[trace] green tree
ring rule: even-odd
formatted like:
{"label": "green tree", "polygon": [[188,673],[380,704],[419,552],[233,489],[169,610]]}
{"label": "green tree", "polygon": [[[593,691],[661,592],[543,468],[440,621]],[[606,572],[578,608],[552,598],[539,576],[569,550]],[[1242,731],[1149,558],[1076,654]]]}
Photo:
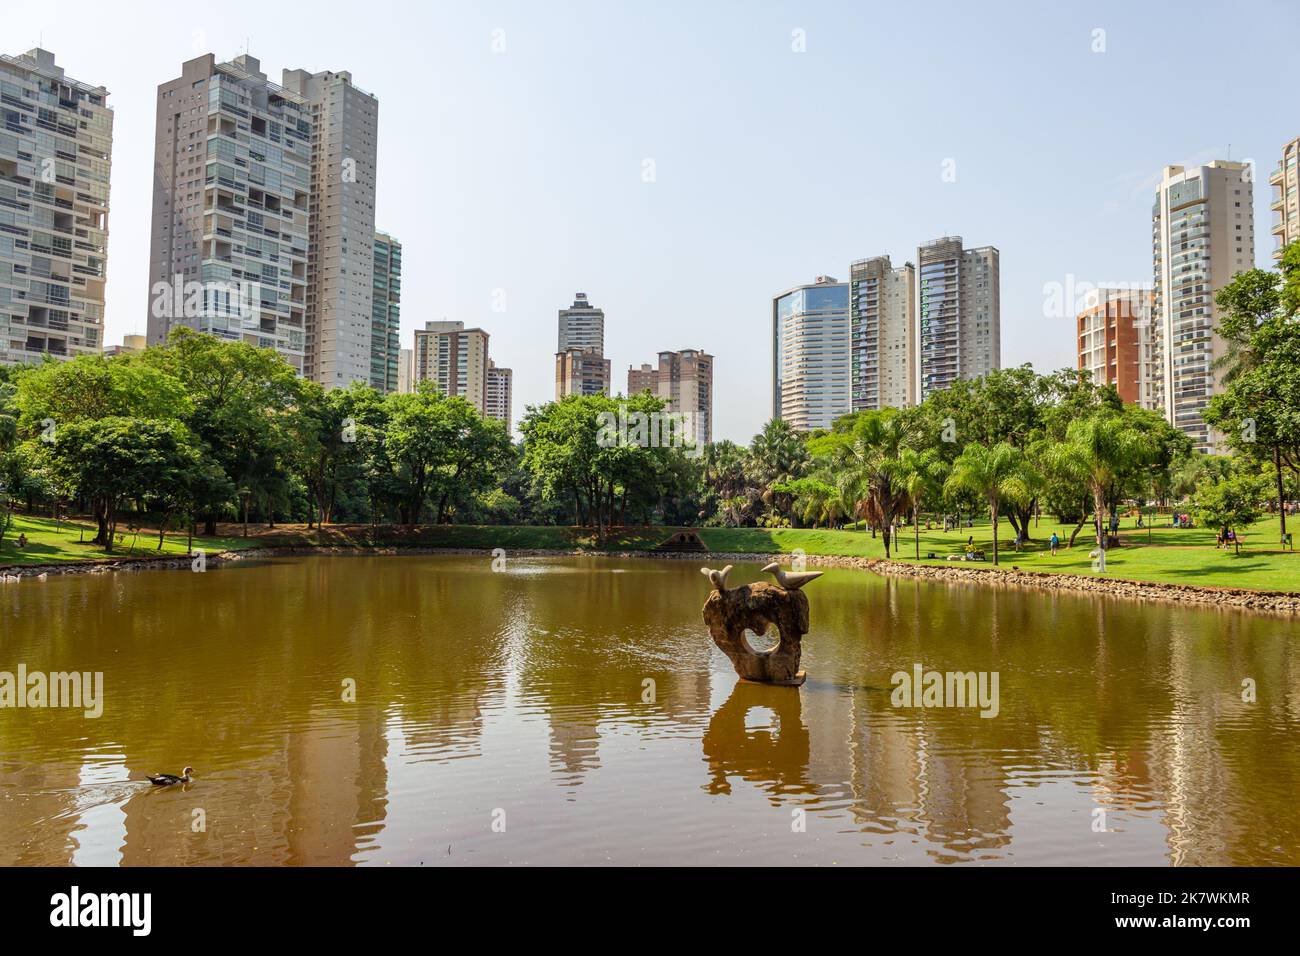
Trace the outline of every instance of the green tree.
{"label": "green tree", "polygon": [[1204,413],[1205,421],[1225,436],[1227,442],[1238,454],[1268,465],[1272,470],[1281,523],[1282,537],[1286,536],[1286,469],[1300,476],[1300,311],[1300,242],[1292,242],[1284,252],[1280,274],[1256,269],[1239,273],[1215,295],[1221,312],[1218,330],[1227,347],[1224,355],[1217,363],[1225,389],[1211,399]]}
{"label": "green tree", "polygon": [[1107,501],[1125,475],[1155,459],[1157,451],[1149,436],[1139,429],[1122,413],[1100,411],[1088,417],[1076,420],[1069,425],[1064,441],[1052,445],[1046,452],[1048,461],[1057,472],[1068,475],[1083,483],[1091,497],[1096,525],[1097,546],[1104,552],[1107,538]]}
{"label": "green tree", "polygon": [[809,439],[809,450],[815,458],[826,459],[828,467],[841,476],[845,491],[854,503],[854,516],[881,530],[886,559],[890,557],[894,524],[897,518],[905,514],[910,502],[906,470],[901,459],[905,439],[907,419],[894,409],[861,412],[841,418],[832,431]]}
{"label": "green tree", "polygon": [[308,516],[308,527],[317,519],[322,526],[331,522],[340,491],[347,483],[360,479],[364,472],[366,444],[362,432],[383,420],[379,408],[383,397],[367,384],[355,382],[346,388],[327,391],[317,383],[303,381],[295,405],[287,417],[286,428],[291,440],[287,460],[304,485],[314,509]]}
{"label": "green tree", "polygon": [[192,437],[181,423],[110,416],[94,420],[86,419],[71,422],[58,429],[56,441],[45,449],[49,468],[56,481],[74,489],[90,502],[98,525],[95,542],[111,552],[120,505],[128,498],[145,498],[170,493],[172,488],[183,480],[183,473],[196,465],[196,453]]}
{"label": "green tree", "polygon": [[741,526],[751,519],[754,504],[758,499],[748,479],[749,470],[748,451],[728,439],[707,444],[702,458],[702,479],[706,493],[706,505],[710,506],[718,522],[725,526]]}
{"label": "green tree", "polygon": [[[238,489],[246,489],[245,501],[256,497],[269,501],[283,494],[290,442],[287,429],[289,413],[299,399],[302,381],[275,350],[224,340],[183,327],[175,328],[164,346],[150,348],[138,356],[128,356],[125,365],[139,364],[165,372],[181,384],[188,397],[188,408],[179,412],[181,418]],[[217,516],[227,503],[212,502],[204,516],[206,534],[215,535]]]}
{"label": "green tree", "polygon": [[497,472],[507,459],[510,441],[502,423],[483,418],[463,397],[445,398],[432,382],[421,382],[414,393],[388,395],[384,402],[386,413],[384,460],[388,462],[400,492],[400,514],[410,528],[420,522],[427,504],[435,502],[435,519],[440,523],[448,519],[450,503],[458,496],[467,499],[490,488]]}
{"label": "green tree", "polygon": [[1206,479],[1197,489],[1193,499],[1193,510],[1206,526],[1220,528],[1225,535],[1232,531],[1236,553],[1240,554],[1240,531],[1258,520],[1262,514],[1261,502],[1268,496],[1268,480],[1260,475],[1240,471],[1224,479]]}
{"label": "green tree", "polygon": [[776,509],[781,515],[790,516],[792,495],[773,490],[774,485],[783,485],[806,474],[809,466],[809,451],[802,436],[783,419],[772,419],[765,424],[761,432],[752,438],[748,458],[747,477],[758,490],[758,496],[762,503]]}
{"label": "green tree", "polygon": [[674,471],[669,465],[668,457],[684,453],[650,438],[648,423],[664,409],[663,401],[645,392],[627,399],[614,399],[604,396],[571,396],[543,406],[529,406],[519,428],[524,437],[523,464],[533,478],[536,491],[545,501],[571,500],[575,523],[595,528],[597,541],[603,544],[617,516],[625,515],[629,499],[644,501],[661,496]]}
{"label": "green tree", "polygon": [[849,512],[842,489],[823,477],[807,476],[773,487],[777,491],[793,495],[795,511],[802,522],[815,527],[820,524],[838,527]]}
{"label": "green tree", "polygon": [[49,421],[57,427],[71,422],[109,417],[130,417],[155,420],[182,418],[191,409],[184,385],[165,370],[137,361],[107,358],[101,355],[81,355],[66,361],[50,360],[20,369],[14,379],[16,393],[13,402],[18,414],[20,433],[27,437],[49,432]]}
{"label": "green tree", "polygon": [[974,443],[967,445],[953,463],[945,485],[945,489],[959,491],[964,490],[981,497],[989,508],[993,531],[994,565],[998,564],[1000,508],[1003,500],[1024,501],[1029,492],[1021,472],[1024,462],[1023,455],[1010,443],[1002,442],[990,447]]}
{"label": "green tree", "polygon": [[920,559],[919,535],[921,508],[924,502],[937,498],[942,495],[947,473],[947,467],[935,449],[921,451],[908,448],[903,450],[900,462],[904,487],[911,504],[913,514],[915,557]]}

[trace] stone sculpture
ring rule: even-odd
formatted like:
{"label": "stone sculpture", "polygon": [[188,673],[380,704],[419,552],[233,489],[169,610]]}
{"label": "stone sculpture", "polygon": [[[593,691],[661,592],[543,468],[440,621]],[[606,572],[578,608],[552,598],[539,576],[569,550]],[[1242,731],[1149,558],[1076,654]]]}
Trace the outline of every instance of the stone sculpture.
{"label": "stone sculpture", "polygon": [[[779,584],[755,583],[728,589],[727,580],[731,565],[720,570],[700,569],[714,587],[701,612],[714,642],[729,658],[741,679],[758,683],[800,686],[807,676],[799,668],[801,656],[801,639],[809,630],[809,604],[801,588],[823,572],[786,572],[775,564],[770,564],[763,570],[773,574]],[[769,650],[757,650],[746,640],[746,631],[763,637],[774,625],[778,633],[779,643]]]}

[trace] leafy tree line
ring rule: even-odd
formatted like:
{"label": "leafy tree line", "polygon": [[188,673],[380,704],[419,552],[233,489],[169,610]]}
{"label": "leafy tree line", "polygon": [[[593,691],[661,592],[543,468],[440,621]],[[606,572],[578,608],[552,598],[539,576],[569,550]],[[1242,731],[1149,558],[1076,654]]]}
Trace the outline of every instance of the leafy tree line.
{"label": "leafy tree line", "polygon": [[830,429],[804,435],[773,419],[745,446],[721,440],[700,449],[641,428],[611,441],[602,421],[655,420],[665,403],[648,393],[625,398],[573,397],[525,409],[519,444],[461,398],[445,398],[428,382],[412,394],[384,396],[361,384],[330,392],[299,378],[275,352],[179,329],[165,345],[111,358],[93,356],[0,370],[0,505],[94,516],[97,542],[110,548],[120,520],[164,530],[187,526],[214,535],[218,521],[399,524],[446,523],[570,524],[591,527],[602,542],[614,527],[636,524],[860,528],[883,539],[886,555],[898,552],[897,528],[910,522],[917,556],[921,521],[957,523],[977,513],[994,519],[995,562],[1002,517],[1021,543],[1035,540],[1039,515],[1052,514],[1073,527],[1070,546],[1089,523],[1098,550],[1113,546],[1109,519],[1133,504],[1186,502],[1202,521],[1227,533],[1300,496],[1300,243],[1286,249],[1279,272],[1243,271],[1218,293],[1225,353],[1216,369],[1223,387],[1205,414],[1235,454],[1229,457],[1195,455],[1188,439],[1156,413],[1123,403],[1114,388],[1096,385],[1074,368],[1041,376],[1025,365],[958,382],[914,408],[843,415]]}
{"label": "leafy tree line", "polygon": [[202,525],[205,534],[214,535],[219,520],[306,522],[309,526],[337,521],[420,523],[511,513],[512,502],[500,492],[499,475],[513,466],[517,457],[502,423],[485,419],[463,398],[445,398],[426,382],[413,394],[383,396],[362,384],[328,392],[301,378],[273,351],[179,329],[165,345],[115,357],[93,356],[0,370],[0,489],[11,505],[93,515],[97,528],[95,543],[111,549],[120,520],[154,522],[161,538],[169,525]]}

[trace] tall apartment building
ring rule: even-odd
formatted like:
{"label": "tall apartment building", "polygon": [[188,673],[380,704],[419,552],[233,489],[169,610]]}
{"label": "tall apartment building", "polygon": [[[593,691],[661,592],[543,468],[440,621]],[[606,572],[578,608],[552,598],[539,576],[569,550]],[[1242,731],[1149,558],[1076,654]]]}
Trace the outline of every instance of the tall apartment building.
{"label": "tall apartment building", "polygon": [[401,394],[410,394],[414,389],[414,349],[400,349],[398,361],[398,384],[397,391]]}
{"label": "tall apartment building", "polygon": [[1216,331],[1218,315],[1213,295],[1238,272],[1254,266],[1253,187],[1249,164],[1218,160],[1188,170],[1180,166],[1165,166],[1152,211],[1152,236],[1155,292],[1154,313],[1158,358],[1162,365],[1162,386],[1159,393],[1167,419],[1190,436],[1199,450],[1214,453],[1218,444],[1202,418],[1205,406],[1219,388],[1214,364],[1225,348]]}
{"label": "tall apartment building", "polygon": [[312,136],[309,247],[307,270],[305,347],[303,375],[328,388],[343,387],[354,381],[372,382],[373,287],[378,99],[353,85],[349,71],[312,73],[299,69],[282,71],[282,86],[300,98],[310,112]]}
{"label": "tall apartment building", "polygon": [[1161,373],[1153,348],[1152,325],[1153,293],[1148,290],[1102,288],[1089,291],[1084,300],[1084,308],[1077,317],[1078,369],[1089,371],[1093,384],[1114,385],[1124,402],[1155,409],[1155,387]]}
{"label": "tall apartment building", "polygon": [[604,323],[605,315],[603,310],[591,306],[585,293],[579,291],[575,296],[573,306],[558,311],[558,337],[557,352],[564,352],[570,349],[596,349],[602,356],[604,353]]}
{"label": "tall apartment building", "polygon": [[490,358],[487,376],[485,417],[503,421],[509,434],[512,426],[512,370],[508,368],[498,368]]}
{"label": "tall apartment building", "polygon": [[572,395],[609,395],[611,382],[611,362],[595,347],[584,348],[573,347],[556,353],[556,400]]}
{"label": "tall apartment building", "polygon": [[0,96],[3,125],[0,129],[0,364],[34,361],[46,355],[63,358],[102,351],[113,115],[107,104],[108,91],[67,77],[51,52],[38,48],[17,56],[0,56]]}
{"label": "tall apartment building", "polygon": [[850,372],[851,349],[849,285],[823,275],[810,284],[793,287],[774,297],[772,307],[773,353],[773,417],[783,419],[800,432],[831,427],[835,419],[851,411]]}
{"label": "tall apartment building", "polygon": [[432,380],[444,396],[451,397],[463,397],[482,414],[486,414],[488,377],[488,333],[478,328],[465,329],[465,323],[458,321],[431,322],[422,330],[416,330],[414,342],[413,371],[415,381]]}
{"label": "tall apartment building", "polygon": [[628,397],[647,391],[657,394],[658,390],[658,380],[659,372],[658,367],[647,363],[643,363],[639,369],[629,366],[627,377],[627,393]]}
{"label": "tall apartment building", "polygon": [[657,367],[644,362],[640,369],[628,368],[628,396],[648,390],[665,402],[665,411],[677,414],[689,414],[693,423],[693,436],[698,443],[712,442],[713,377],[714,358],[701,350],[687,349],[678,351],[663,351],[659,353]]}
{"label": "tall apartment building", "polygon": [[1280,259],[1284,247],[1300,238],[1300,183],[1298,179],[1298,159],[1300,155],[1300,136],[1284,145],[1281,163],[1272,171],[1269,182],[1276,189],[1270,208],[1278,215],[1271,232],[1275,238],[1274,259]]}
{"label": "tall apartment building", "polygon": [[851,373],[851,411],[909,407],[916,404],[916,352],[915,269],[911,262],[894,268],[888,255],[855,261],[851,264],[850,289]]}
{"label": "tall apartment building", "polygon": [[402,254],[402,244],[385,233],[377,232],[374,237],[372,309],[370,348],[370,385],[383,394],[399,391],[400,328],[400,309]]}
{"label": "tall apartment building", "polygon": [[268,81],[256,58],[244,55],[221,65],[208,53],[183,64],[181,76],[158,87],[149,283],[148,339],[151,344],[163,343],[174,326],[185,325],[223,338],[275,349],[300,373],[306,362],[306,304],[313,135],[310,104],[298,95]]}
{"label": "tall apartment building", "polygon": [[920,246],[917,257],[919,342],[919,401],[948,387],[957,379],[973,379],[1000,368],[1000,253],[994,246],[965,249],[961,236],[940,238]]}
{"label": "tall apartment building", "polygon": [[582,395],[609,394],[611,390],[611,364],[604,356],[604,311],[590,305],[587,295],[578,291],[571,307],[558,311],[558,336],[556,357],[556,400],[572,394]]}

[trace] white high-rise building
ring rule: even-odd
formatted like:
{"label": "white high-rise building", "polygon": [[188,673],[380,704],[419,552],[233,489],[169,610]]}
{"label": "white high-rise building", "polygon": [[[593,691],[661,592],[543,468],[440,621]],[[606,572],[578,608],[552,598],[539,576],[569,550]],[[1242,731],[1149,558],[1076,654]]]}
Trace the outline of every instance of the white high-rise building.
{"label": "white high-rise building", "polygon": [[512,425],[512,370],[508,368],[500,368],[489,358],[487,374],[485,416],[502,421],[508,433]]}
{"label": "white high-rise building", "polygon": [[224,338],[276,349],[296,371],[328,388],[372,380],[375,184],[378,104],[374,97],[352,85],[348,72],[283,71],[284,86],[270,82],[257,59],[245,54],[221,65],[210,53],[184,63],[181,76],[158,87],[148,330],[151,345],[164,341],[174,326],[183,325]]}
{"label": "white high-rise building", "polygon": [[852,349],[851,362],[852,411],[916,405],[916,353],[915,270],[911,262],[895,268],[887,255],[857,261],[851,264],[850,303]]}
{"label": "white high-rise building", "polygon": [[181,76],[159,86],[156,113],[154,181],[149,283],[148,340],[151,345],[165,342],[172,328],[180,324],[226,339],[274,349],[299,373],[304,369],[312,150],[311,108],[302,97],[268,81],[256,58],[245,55],[219,65],[210,53],[183,63]]}
{"label": "white high-rise building", "polygon": [[301,69],[283,71],[282,86],[301,97],[310,112],[312,128],[311,189],[307,277],[304,375],[328,388],[343,387],[354,381],[372,383],[372,350],[378,102],[374,96],[354,86],[349,71],[310,73]]}
{"label": "white high-rise building", "polygon": [[919,339],[919,400],[948,387],[957,379],[974,379],[1000,368],[1000,253],[994,246],[965,249],[961,236],[946,237],[924,244],[917,251],[917,288]]}
{"label": "white high-rise building", "polygon": [[0,364],[36,361],[47,355],[62,359],[102,351],[113,114],[107,104],[107,90],[69,78],[48,50],[35,49],[18,56],[0,56],[0,84],[4,102],[0,141],[0,306]]}
{"label": "white high-rise building", "polygon": [[1192,438],[1198,450],[1213,453],[1219,450],[1217,440],[1203,420],[1204,407],[1220,387],[1215,362],[1224,352],[1224,344],[1216,330],[1218,315],[1214,294],[1238,272],[1252,268],[1255,260],[1253,217],[1253,177],[1250,164],[1219,160],[1197,167],[1168,166],[1164,169],[1152,211],[1155,339],[1163,381],[1157,396],[1169,421]]}
{"label": "white high-rise building", "polygon": [[445,397],[463,397],[482,414],[486,413],[488,392],[489,334],[480,328],[467,329],[461,321],[429,321],[423,330],[416,330],[414,342],[413,377],[415,382],[426,380],[434,381]]}
{"label": "white high-rise building", "polygon": [[834,421],[851,410],[850,373],[851,338],[850,333],[849,284],[822,275],[812,283],[791,288],[774,297],[772,305],[773,361],[773,417],[787,421],[793,429],[803,431],[831,427]]}

